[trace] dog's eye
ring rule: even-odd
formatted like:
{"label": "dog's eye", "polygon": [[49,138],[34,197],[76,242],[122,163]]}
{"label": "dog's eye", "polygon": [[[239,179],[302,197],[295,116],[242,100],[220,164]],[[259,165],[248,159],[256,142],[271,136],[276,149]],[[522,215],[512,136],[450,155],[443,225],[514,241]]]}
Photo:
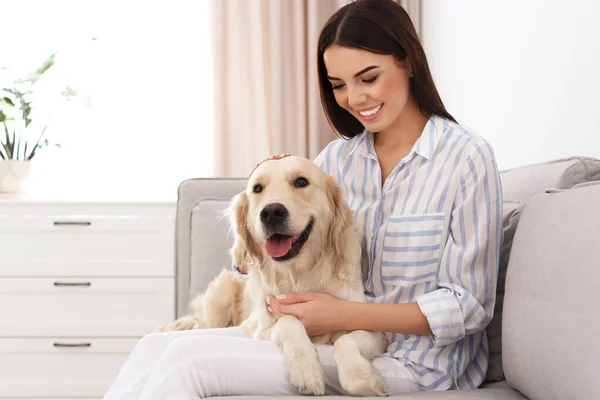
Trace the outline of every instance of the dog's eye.
{"label": "dog's eye", "polygon": [[257,184],[253,187],[253,191],[254,193],[258,193],[262,192],[263,188],[263,186],[259,184]]}
{"label": "dog's eye", "polygon": [[309,183],[307,179],[302,177],[298,177],[294,182],[294,186],[297,188],[300,188],[308,186]]}

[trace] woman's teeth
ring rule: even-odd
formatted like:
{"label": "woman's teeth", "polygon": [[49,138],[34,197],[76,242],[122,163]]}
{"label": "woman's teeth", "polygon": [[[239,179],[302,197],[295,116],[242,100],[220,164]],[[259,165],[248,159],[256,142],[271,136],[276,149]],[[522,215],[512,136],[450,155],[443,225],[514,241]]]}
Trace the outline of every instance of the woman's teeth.
{"label": "woman's teeth", "polygon": [[367,116],[371,116],[375,114],[381,109],[382,105],[380,105],[370,110],[362,111],[359,112],[361,115],[367,117]]}

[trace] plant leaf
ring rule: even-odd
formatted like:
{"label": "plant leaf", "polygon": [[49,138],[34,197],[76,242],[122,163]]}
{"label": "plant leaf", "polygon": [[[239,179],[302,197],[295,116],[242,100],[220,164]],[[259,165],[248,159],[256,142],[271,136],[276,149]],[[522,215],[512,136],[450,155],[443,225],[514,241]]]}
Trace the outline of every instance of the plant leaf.
{"label": "plant leaf", "polygon": [[5,97],[0,98],[0,104],[4,103],[12,107],[15,107],[15,105],[13,101],[9,97],[3,96]]}
{"label": "plant leaf", "polygon": [[61,96],[62,95],[68,99],[78,96],[78,91],[74,88],[70,86],[66,86],[64,90],[61,92]]}
{"label": "plant leaf", "polygon": [[27,160],[31,160],[34,156],[37,149],[40,148],[41,148],[40,143],[41,142],[46,130],[48,125],[45,125],[44,128],[31,152],[29,156],[25,155],[25,159]]}
{"label": "plant leaf", "polygon": [[7,159],[10,159],[11,158],[9,154],[9,151],[4,143],[0,143],[1,144],[3,145],[1,146]]}
{"label": "plant leaf", "polygon": [[16,137],[16,130],[13,130],[12,135],[12,141],[9,142],[9,143],[11,147],[11,151],[12,157],[16,159],[18,155],[15,153]]}
{"label": "plant leaf", "polygon": [[[19,156],[21,144],[22,141],[20,137],[22,135],[19,135],[19,138],[14,140],[16,143],[16,149],[14,153],[14,157],[15,159],[19,159]],[[13,137],[15,137],[14,134]]]}
{"label": "plant leaf", "polygon": [[26,83],[35,84],[47,70],[51,68],[54,64],[56,52],[52,53],[35,72],[30,74],[25,78],[18,79],[15,83]]}
{"label": "plant leaf", "polygon": [[7,123],[3,121],[4,128],[5,132],[5,143],[3,143],[3,145],[7,155],[7,158],[12,159],[13,157],[12,155],[12,151],[10,142],[10,138],[8,128],[6,124]]}

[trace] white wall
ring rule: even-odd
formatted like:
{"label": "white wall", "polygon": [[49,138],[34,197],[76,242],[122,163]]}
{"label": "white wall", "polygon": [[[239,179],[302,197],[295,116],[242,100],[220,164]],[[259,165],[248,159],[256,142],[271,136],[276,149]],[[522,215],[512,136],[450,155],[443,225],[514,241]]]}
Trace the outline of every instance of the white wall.
{"label": "white wall", "polygon": [[434,78],[447,109],[460,122],[472,128],[492,142],[501,169],[572,155],[586,155],[600,157],[600,22],[600,0],[510,0],[494,1],[468,0],[423,0],[422,37]]}
{"label": "white wall", "polygon": [[[193,0],[152,1],[68,0],[26,0],[16,1],[0,0],[0,25],[5,33],[0,50],[0,66],[9,70],[0,69],[0,85],[34,70],[54,51],[58,50],[55,64],[37,85],[39,86],[36,122],[45,122],[47,114],[54,114],[46,132],[50,140],[62,144],[62,149],[50,148],[38,152],[32,166],[32,191],[68,191],[97,193],[126,193],[176,196],[178,185],[183,179],[213,175],[213,83],[209,2]],[[68,83],[92,98],[90,109],[51,101]],[[38,139],[39,129],[31,132],[33,140]]]}

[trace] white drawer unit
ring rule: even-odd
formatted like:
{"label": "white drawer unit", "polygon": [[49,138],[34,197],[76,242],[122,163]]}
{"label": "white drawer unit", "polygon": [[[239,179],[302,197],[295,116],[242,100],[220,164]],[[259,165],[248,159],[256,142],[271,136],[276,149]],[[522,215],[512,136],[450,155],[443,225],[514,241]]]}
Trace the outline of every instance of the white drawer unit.
{"label": "white drawer unit", "polygon": [[54,209],[50,208],[46,210],[35,210],[34,214],[17,216],[0,214],[0,245],[2,249],[2,256],[0,260],[0,275],[7,276],[57,275],[68,276],[173,276],[174,218],[170,215],[107,215],[110,209],[90,210],[85,214],[69,214],[62,208]]}
{"label": "white drawer unit", "polygon": [[60,338],[27,339],[0,339],[0,396],[5,397],[31,398],[48,397],[93,397],[102,398],[107,389],[115,378],[120,368],[135,345],[136,339]]}
{"label": "white drawer unit", "polygon": [[140,336],[152,331],[158,326],[170,322],[173,316],[174,302],[173,280],[169,278],[84,278],[69,278],[58,277],[54,278],[0,278],[0,336],[38,337],[42,335],[123,337],[133,335]]}
{"label": "white drawer unit", "polygon": [[134,346],[141,337],[175,318],[175,262],[174,258],[175,200],[159,201],[97,201],[91,200],[67,201],[0,196],[0,400],[54,400],[101,399]]}

